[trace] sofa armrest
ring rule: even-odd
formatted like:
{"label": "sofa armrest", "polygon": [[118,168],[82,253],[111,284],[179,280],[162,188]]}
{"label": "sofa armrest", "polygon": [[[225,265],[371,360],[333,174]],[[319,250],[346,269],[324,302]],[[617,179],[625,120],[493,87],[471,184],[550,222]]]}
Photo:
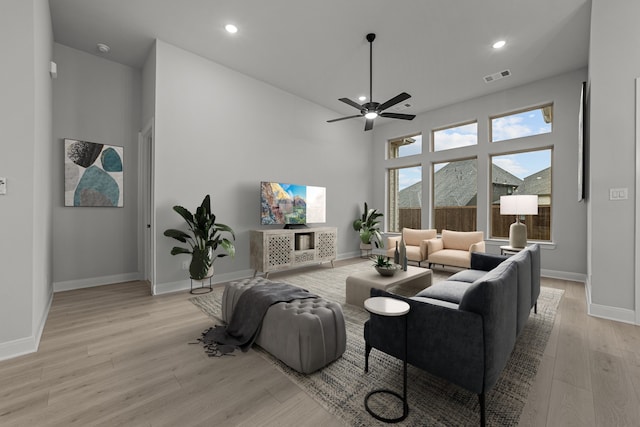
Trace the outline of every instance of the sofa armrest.
{"label": "sofa armrest", "polygon": [[470,269],[475,270],[489,271],[497,267],[501,263],[509,257],[507,256],[490,254],[478,252],[472,252],[471,254]]}
{"label": "sofa armrest", "polygon": [[428,255],[438,251],[444,249],[444,244],[441,238],[435,238],[433,239],[429,239],[427,242],[427,253]]}
{"label": "sofa armrest", "polygon": [[485,251],[485,242],[483,241],[472,244],[469,249],[469,251],[473,253],[474,252],[479,252],[484,253]]}
{"label": "sofa armrest", "polygon": [[428,247],[428,243],[429,239],[420,241],[420,252],[422,260],[426,260],[428,257],[429,252]]}
{"label": "sofa armrest", "polygon": [[[453,304],[415,300],[373,288],[370,296],[385,296],[406,301],[411,307],[407,317],[408,363],[465,388],[475,393],[483,393],[483,389],[485,370],[484,365],[485,353],[483,335],[483,318],[477,313],[457,309]],[[371,314],[370,320],[365,324],[365,341],[372,347],[398,358],[402,357],[404,350],[404,317],[385,317]]]}

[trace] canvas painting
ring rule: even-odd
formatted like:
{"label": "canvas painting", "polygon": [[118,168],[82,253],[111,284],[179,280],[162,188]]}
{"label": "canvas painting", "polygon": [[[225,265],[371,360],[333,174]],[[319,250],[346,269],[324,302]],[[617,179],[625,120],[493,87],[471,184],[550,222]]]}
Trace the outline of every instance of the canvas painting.
{"label": "canvas painting", "polygon": [[123,207],[123,147],[69,139],[65,139],[65,206],[82,207],[86,206],[95,207]]}

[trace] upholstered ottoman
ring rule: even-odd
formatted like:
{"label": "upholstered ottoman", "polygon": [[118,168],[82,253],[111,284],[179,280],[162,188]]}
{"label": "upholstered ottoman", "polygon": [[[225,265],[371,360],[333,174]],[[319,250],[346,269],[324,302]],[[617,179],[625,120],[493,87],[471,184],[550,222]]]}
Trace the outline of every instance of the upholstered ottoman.
{"label": "upholstered ottoman", "polygon": [[[312,373],[340,357],[346,349],[346,338],[345,325],[341,305],[319,297],[276,303],[270,307],[264,317],[261,329],[255,343],[292,368],[301,373]],[[225,287],[222,299],[222,317],[225,322],[229,322],[240,295],[247,289],[254,286],[268,286],[272,281],[262,278],[255,278],[229,283]]]}

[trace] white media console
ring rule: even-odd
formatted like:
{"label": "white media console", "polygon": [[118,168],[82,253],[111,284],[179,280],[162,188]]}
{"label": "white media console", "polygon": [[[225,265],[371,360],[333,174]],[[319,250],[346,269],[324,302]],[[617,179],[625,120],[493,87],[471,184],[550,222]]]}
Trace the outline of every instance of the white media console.
{"label": "white media console", "polygon": [[332,266],[337,254],[337,228],[333,227],[309,227],[311,228],[255,230],[250,230],[250,263],[255,275],[259,272],[265,273],[265,278],[271,272],[305,265],[331,262]]}

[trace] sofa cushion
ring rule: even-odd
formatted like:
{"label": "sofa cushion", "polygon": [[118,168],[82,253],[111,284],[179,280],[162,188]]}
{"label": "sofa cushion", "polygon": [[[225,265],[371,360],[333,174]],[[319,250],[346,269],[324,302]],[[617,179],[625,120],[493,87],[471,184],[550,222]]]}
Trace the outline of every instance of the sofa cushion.
{"label": "sofa cushion", "polygon": [[503,255],[490,254],[478,252],[473,252],[471,255],[471,261],[470,268],[474,270],[482,270],[486,272],[490,271],[498,265],[505,260],[509,258],[509,256]]}
{"label": "sofa cushion", "polygon": [[485,359],[485,389],[491,388],[496,382],[506,363],[515,344],[517,334],[516,330],[517,316],[517,287],[516,287],[518,272],[517,264],[513,262],[509,263],[505,261],[489,272],[479,280],[470,285],[459,304],[459,310],[476,313],[482,315]]}
{"label": "sofa cushion", "polygon": [[418,297],[431,298],[450,302],[455,304],[459,304],[463,296],[471,283],[447,280],[442,282],[437,283],[421,291],[413,297]]}
{"label": "sofa cushion", "polygon": [[456,273],[448,278],[447,280],[466,282],[470,283],[474,282],[484,276],[488,271],[468,269],[470,270],[464,270]]}
{"label": "sofa cushion", "polygon": [[440,264],[447,265],[464,268],[469,268],[470,264],[470,252],[453,249],[444,249],[433,253],[429,253],[428,262],[434,264]]}
{"label": "sofa cushion", "polygon": [[469,251],[472,244],[480,242],[484,240],[484,234],[482,231],[468,232],[460,232],[448,230],[443,230],[441,235],[445,249],[455,249],[465,251]]}
{"label": "sofa cushion", "polygon": [[425,230],[419,229],[403,228],[402,233],[406,246],[420,246],[421,241],[431,239],[437,237],[437,231],[434,229],[427,229]]}
{"label": "sofa cushion", "polygon": [[523,250],[505,260],[502,264],[516,264],[517,268],[517,333],[520,334],[524,327],[529,317],[531,306],[531,282],[532,278],[531,261],[530,251]]}
{"label": "sofa cushion", "polygon": [[442,300],[430,298],[415,296],[414,297],[410,297],[409,299],[420,302],[427,303],[443,307],[445,307],[457,310],[459,306],[457,304]]}

